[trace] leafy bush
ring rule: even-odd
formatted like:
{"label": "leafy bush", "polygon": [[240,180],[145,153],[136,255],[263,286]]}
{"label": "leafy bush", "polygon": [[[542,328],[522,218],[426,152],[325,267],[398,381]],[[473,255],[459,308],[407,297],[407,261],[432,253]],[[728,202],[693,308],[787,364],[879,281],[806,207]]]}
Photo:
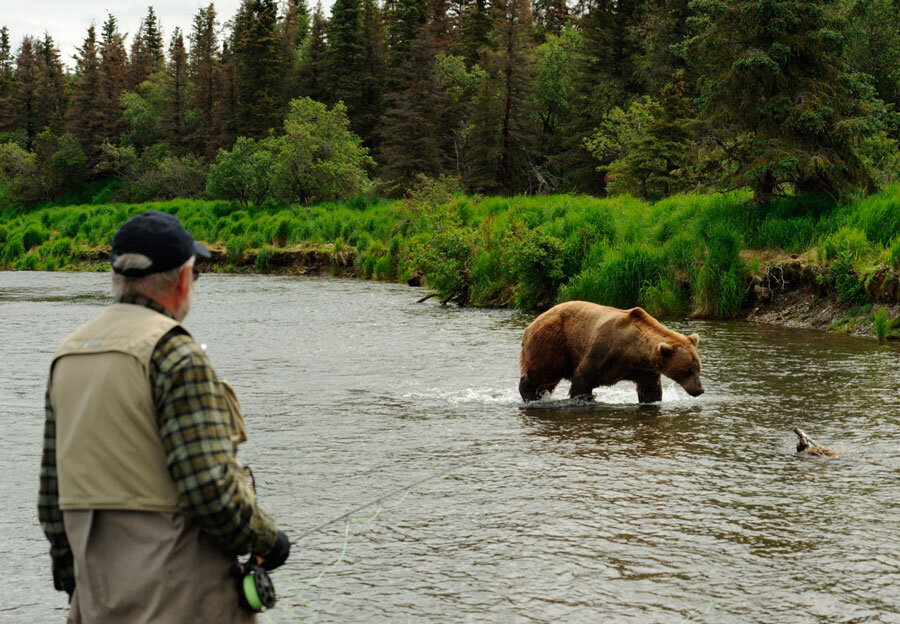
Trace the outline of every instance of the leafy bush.
{"label": "leafy bush", "polygon": [[503,239],[503,254],[507,261],[509,274],[513,284],[514,305],[518,308],[528,308],[545,307],[552,303],[557,294],[558,289],[565,279],[563,268],[563,243],[560,239],[537,230],[531,230],[515,223]]}
{"label": "leafy bush", "polygon": [[22,238],[22,243],[26,249],[31,249],[44,243],[49,237],[48,232],[38,225],[32,224],[27,227],[23,233]]}
{"label": "leafy bush", "polygon": [[835,290],[841,300],[852,305],[864,304],[869,300],[865,293],[862,281],[854,269],[854,263],[855,259],[850,250],[844,248],[837,253],[829,267],[829,273],[834,282]]}
{"label": "leafy bush", "polygon": [[262,204],[270,195],[274,157],[267,141],[257,142],[251,138],[239,137],[231,151],[219,150],[215,163],[210,167],[206,189],[208,194],[214,198],[235,200],[245,207],[255,204]]}
{"label": "leafy bush", "polygon": [[888,328],[888,317],[886,307],[881,307],[873,313],[873,325],[875,333],[879,343],[885,342]]}
{"label": "leafy bush", "polygon": [[347,199],[367,192],[371,185],[366,171],[376,165],[358,136],[350,131],[345,106],[340,101],[332,108],[308,98],[299,98],[291,101],[284,125],[285,134],[267,142],[274,154],[273,167],[274,188],[279,197],[288,201],[298,201],[306,204],[337,199]]}
{"label": "leafy bush", "polygon": [[14,142],[0,143],[0,203],[0,207],[9,206],[30,207],[37,203],[41,195],[41,191],[35,154],[27,151]]}
{"label": "leafy bush", "polygon": [[888,251],[888,260],[891,266],[895,269],[900,269],[900,236],[894,239]]}
{"label": "leafy bush", "polygon": [[229,261],[233,263],[238,264],[243,260],[243,253],[246,247],[245,239],[241,236],[235,236],[229,240],[226,246],[226,254]]}
{"label": "leafy bush", "polygon": [[[443,297],[457,296],[463,304],[468,301],[471,284],[471,269],[476,252],[475,233],[471,230],[460,227],[458,219],[446,213],[435,225],[435,231],[428,237],[413,242],[411,253],[414,265],[424,272],[427,283]],[[357,247],[363,246],[361,241]]]}
{"label": "leafy bush", "polygon": [[278,247],[283,247],[287,244],[291,229],[292,223],[290,218],[286,216],[281,216],[276,219],[269,230],[269,239]]}
{"label": "leafy bush", "polygon": [[256,270],[263,272],[267,271],[270,267],[272,253],[272,249],[268,247],[264,247],[258,251],[254,263]]}
{"label": "leafy bush", "polygon": [[22,241],[21,235],[10,239],[5,245],[3,249],[2,262],[5,265],[10,265],[25,254],[26,250]]}
{"label": "leafy bush", "polygon": [[865,233],[855,228],[845,226],[836,232],[824,238],[821,243],[821,248],[825,260],[835,260],[843,256],[849,257],[852,263],[872,251],[872,246]]}

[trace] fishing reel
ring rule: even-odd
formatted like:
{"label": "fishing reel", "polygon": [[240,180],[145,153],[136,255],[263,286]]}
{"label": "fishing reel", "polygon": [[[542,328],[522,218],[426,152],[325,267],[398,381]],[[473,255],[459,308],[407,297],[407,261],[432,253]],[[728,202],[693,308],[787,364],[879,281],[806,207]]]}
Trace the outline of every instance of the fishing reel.
{"label": "fishing reel", "polygon": [[256,562],[255,558],[251,555],[250,559],[244,564],[237,562],[232,566],[232,574],[236,580],[239,602],[242,607],[252,612],[259,613],[272,608],[276,602],[275,588],[268,572]]}

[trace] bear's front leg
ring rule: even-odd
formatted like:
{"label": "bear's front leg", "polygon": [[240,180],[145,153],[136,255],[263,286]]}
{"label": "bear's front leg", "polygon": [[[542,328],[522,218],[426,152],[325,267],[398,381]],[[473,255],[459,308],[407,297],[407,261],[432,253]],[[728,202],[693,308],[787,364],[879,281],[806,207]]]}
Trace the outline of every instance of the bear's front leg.
{"label": "bear's front leg", "polygon": [[593,395],[592,392],[596,384],[592,384],[586,379],[583,377],[577,376],[572,379],[571,387],[569,391],[569,397],[572,398],[580,397],[592,399]]}
{"label": "bear's front leg", "polygon": [[529,376],[526,374],[521,376],[519,386],[519,391],[522,398],[525,402],[534,401],[538,400],[542,395],[542,393],[536,384],[532,382]]}
{"label": "bear's front leg", "polygon": [[662,400],[661,376],[657,375],[649,375],[636,381],[638,397],[640,403],[647,403],[658,402]]}

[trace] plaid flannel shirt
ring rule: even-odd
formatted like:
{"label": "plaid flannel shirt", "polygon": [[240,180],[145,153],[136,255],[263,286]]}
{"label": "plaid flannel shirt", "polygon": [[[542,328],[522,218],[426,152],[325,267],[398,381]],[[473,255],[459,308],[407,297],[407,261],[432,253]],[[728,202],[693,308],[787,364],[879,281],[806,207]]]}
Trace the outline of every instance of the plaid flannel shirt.
{"label": "plaid flannel shirt", "polygon": [[[229,463],[235,453],[229,434],[230,419],[225,395],[205,352],[181,328],[174,328],[158,342],[151,357],[149,375],[160,434],[169,473],[176,485],[179,509],[213,538],[229,553],[266,555],[276,543],[275,522],[246,495],[236,479],[234,463]],[[75,586],[73,559],[58,502],[58,479],[56,463],[56,423],[48,385],[45,404],[46,415],[38,507],[39,519],[43,530],[49,541],[55,587],[71,594]],[[119,298],[117,302],[144,306],[172,317],[165,308],[151,299],[130,293]]]}

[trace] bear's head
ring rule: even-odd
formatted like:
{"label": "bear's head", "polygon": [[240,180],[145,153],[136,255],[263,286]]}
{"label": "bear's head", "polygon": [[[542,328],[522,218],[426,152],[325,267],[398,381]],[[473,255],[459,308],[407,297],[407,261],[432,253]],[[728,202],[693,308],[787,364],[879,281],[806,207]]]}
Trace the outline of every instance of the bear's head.
{"label": "bear's head", "polygon": [[695,333],[679,341],[661,342],[657,347],[657,353],[660,363],[660,373],[672,379],[682,386],[686,392],[695,397],[701,395],[704,391],[699,375],[701,368],[700,359],[696,348],[699,342],[699,336]]}

